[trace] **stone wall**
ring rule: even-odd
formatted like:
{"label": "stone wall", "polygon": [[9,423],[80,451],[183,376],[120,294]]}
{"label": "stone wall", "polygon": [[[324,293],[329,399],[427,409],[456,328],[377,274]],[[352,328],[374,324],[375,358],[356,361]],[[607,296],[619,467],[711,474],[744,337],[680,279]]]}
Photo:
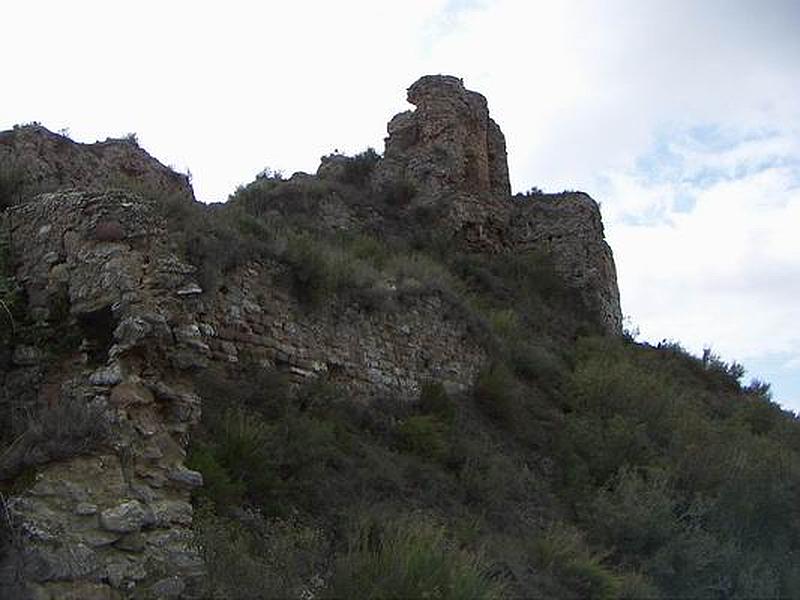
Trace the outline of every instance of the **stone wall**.
{"label": "stone wall", "polygon": [[[203,482],[200,475],[184,467],[189,428],[200,418],[200,400],[180,362],[185,346],[175,342],[175,334],[191,317],[191,268],[175,257],[166,245],[163,227],[151,204],[124,192],[50,193],[6,212],[17,279],[28,296],[31,327],[44,334],[65,319],[84,338],[79,347],[55,349],[40,345],[14,348],[14,367],[6,378],[4,402],[25,402],[25,409],[34,413],[41,407],[57,408],[65,403],[92,408],[108,422],[111,434],[106,442],[89,454],[43,464],[36,469],[33,482],[7,501],[22,538],[22,554],[13,556],[3,565],[0,590],[23,597],[26,592],[37,598],[169,597],[172,593],[196,596],[203,565],[192,543],[190,491]],[[17,580],[25,581],[27,591],[10,591]]]}
{"label": "stone wall", "polygon": [[37,467],[34,483],[8,501],[12,513],[21,525],[25,550],[21,559],[0,568],[0,583],[7,591],[18,574],[39,598],[198,596],[202,564],[192,544],[190,492],[203,478],[184,466],[190,428],[200,417],[203,391],[194,389],[193,374],[214,364],[230,368],[245,365],[285,370],[296,383],[321,376],[347,386],[355,402],[386,394],[413,400],[426,379],[441,381],[454,391],[467,389],[487,359],[465,325],[437,295],[407,299],[403,311],[370,314],[341,301],[309,312],[288,293],[285,267],[277,263],[253,263],[228,276],[222,291],[203,295],[192,277],[194,269],[180,260],[170,248],[166,232],[153,204],[126,191],[48,193],[6,212],[17,279],[27,294],[30,315],[43,331],[67,317],[83,338],[80,346],[59,353],[32,346],[14,348],[15,366],[6,378],[4,402],[23,404],[27,410],[70,402],[101,408],[111,426],[110,443],[91,453]]}
{"label": "stone wall", "polygon": [[595,313],[604,330],[609,333],[618,335],[622,333],[622,320],[615,265],[610,247],[605,241],[602,220],[597,203],[585,193],[544,194],[516,197],[509,227],[508,244],[513,251],[536,250],[545,252],[552,256],[557,271],[567,284],[580,291],[587,307]]}
{"label": "stone wall", "polygon": [[[441,381],[454,392],[468,389],[488,358],[459,313],[437,294],[394,297],[398,310],[368,312],[340,298],[313,309],[300,305],[291,293],[287,266],[264,258],[226,274],[222,288],[203,292],[195,281],[193,268],[178,257],[155,203],[131,192],[108,189],[122,181],[154,198],[169,196],[191,202],[194,197],[185,177],[170,171],[132,142],[119,140],[84,146],[33,125],[0,134],[0,170],[23,174],[13,207],[2,213],[2,227],[8,232],[17,281],[24,290],[31,327],[46,346],[28,340],[0,353],[11,361],[0,395],[13,415],[71,404],[99,410],[112,433],[102,446],[80,456],[39,464],[30,483],[19,487],[7,503],[24,541],[22,555],[0,564],[0,593],[49,598],[199,597],[203,567],[192,539],[190,493],[203,479],[184,465],[190,431],[199,418],[203,397],[193,384],[197,372],[213,366],[274,368],[286,371],[296,383],[319,377],[347,386],[355,402],[385,395],[413,399],[426,379]],[[621,316],[613,257],[605,241],[599,210],[594,200],[581,193],[510,198],[503,134],[489,116],[485,97],[465,89],[458,78],[429,75],[408,88],[417,111],[399,114],[389,125],[386,152],[371,181],[376,189],[410,182],[416,191],[410,209],[440,205],[447,209],[433,212],[443,235],[473,251],[504,253],[534,250],[550,253],[565,282],[579,291],[608,334],[621,333]],[[324,229],[373,230],[392,226],[385,210],[376,210],[372,196],[356,207],[318,187]],[[53,343],[64,327],[79,335],[75,345]],[[299,174],[288,185],[319,185],[320,179]],[[0,459],[3,474],[18,448]],[[33,197],[35,189],[62,190]],[[9,591],[21,580],[27,591]]]}
{"label": "stone wall", "polygon": [[195,334],[211,349],[211,359],[229,363],[254,363],[287,370],[295,381],[323,375],[332,382],[344,385],[356,396],[368,400],[371,396],[386,394],[412,399],[417,397],[422,383],[429,379],[440,381],[454,391],[463,391],[471,385],[478,371],[486,363],[486,355],[473,338],[463,320],[437,295],[404,299],[402,308],[389,311],[366,312],[355,305],[337,301],[314,310],[305,309],[288,293],[284,266],[276,264],[253,264],[226,280],[226,291],[205,305],[203,321]]}
{"label": "stone wall", "polygon": [[413,201],[415,205],[428,205],[446,202],[449,210],[439,224],[442,230],[464,240],[474,249],[482,251],[498,251],[507,216],[506,204],[510,195],[505,140],[500,128],[490,117],[486,99],[481,94],[465,89],[462,80],[451,76],[423,76],[408,89],[408,100],[417,110],[399,113],[389,122],[384,155],[375,177],[376,189],[401,184],[410,186],[416,193]]}

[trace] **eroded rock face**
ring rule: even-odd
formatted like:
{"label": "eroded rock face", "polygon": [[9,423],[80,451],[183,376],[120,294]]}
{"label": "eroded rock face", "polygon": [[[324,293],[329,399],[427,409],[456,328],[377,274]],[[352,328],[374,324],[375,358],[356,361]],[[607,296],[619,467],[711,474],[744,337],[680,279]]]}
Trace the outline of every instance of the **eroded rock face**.
{"label": "eroded rock face", "polygon": [[186,175],[177,173],[162,164],[141,148],[134,139],[110,139],[92,144],[81,144],[38,125],[17,126],[12,130],[0,132],[0,169],[6,177],[20,184],[13,194],[12,203],[21,203],[39,193],[68,189],[85,190],[89,189],[130,188],[155,197],[176,196],[189,201],[194,199],[193,191]]}

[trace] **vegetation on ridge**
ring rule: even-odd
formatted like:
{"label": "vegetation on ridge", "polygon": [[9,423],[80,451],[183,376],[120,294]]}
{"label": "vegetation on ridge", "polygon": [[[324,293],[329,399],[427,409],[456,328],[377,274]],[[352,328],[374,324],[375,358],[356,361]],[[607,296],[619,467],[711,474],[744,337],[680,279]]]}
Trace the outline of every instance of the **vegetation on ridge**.
{"label": "vegetation on ridge", "polygon": [[[256,231],[270,258],[289,264],[297,299],[318,311],[336,299],[360,303],[365,310],[402,310],[403,293],[436,293],[461,310],[492,359],[468,396],[450,397],[436,381],[425,387],[418,401],[410,406],[388,396],[367,407],[350,402],[348,391],[321,381],[293,392],[277,374],[245,377],[254,384],[245,390],[226,373],[209,373],[207,411],[190,460],[208,480],[200,496],[210,503],[215,532],[221,518],[240,522],[231,506],[257,512],[258,523],[289,522],[298,542],[284,550],[290,559],[280,596],[312,589],[336,597],[352,594],[354,582],[373,597],[396,597],[395,592],[443,597],[523,596],[601,598],[709,597],[714,598],[790,597],[800,593],[800,569],[792,558],[800,546],[800,421],[771,402],[768,385],[741,383],[744,370],[709,353],[697,359],[675,344],[651,345],[595,336],[592,321],[577,298],[561,285],[546,257],[531,254],[501,258],[442,251],[417,221],[415,235],[379,237],[369,231],[349,236],[326,234],[316,221],[319,202],[332,196],[355,203],[365,193],[359,177],[344,181],[262,179],[241,190],[215,215],[214,228],[226,222],[241,235]],[[450,568],[473,587],[465,594],[446,583]],[[401,293],[381,296],[376,290],[388,278],[398,283]],[[249,555],[257,563],[264,537],[252,533]],[[463,565],[436,563],[440,547],[449,547],[448,560],[463,560]],[[302,541],[308,529],[320,536],[312,552]],[[272,213],[268,207],[292,202],[291,210]],[[240,542],[215,552],[244,552]],[[406,564],[422,565],[408,581]],[[226,594],[236,594],[234,582],[229,581]]]}
{"label": "vegetation on ridge", "polygon": [[[225,277],[253,262],[278,265],[299,305],[311,313],[347,304],[374,315],[403,310],[410,299],[436,295],[482,347],[489,359],[468,393],[450,393],[440,381],[427,381],[413,401],[386,395],[366,404],[353,401],[350,390],[325,379],[291,387],[283,373],[248,364],[216,366],[196,375],[204,399],[202,424],[193,435],[188,465],[202,472],[206,484],[196,492],[194,527],[208,570],[206,594],[213,598],[296,597],[360,597],[755,598],[800,596],[800,421],[772,402],[767,384],[742,382],[743,368],[709,353],[695,358],[675,344],[645,345],[628,338],[600,338],[593,315],[558,277],[548,257],[534,252],[502,257],[458,252],[431,225],[430,208],[418,209],[368,185],[373,156],[367,153],[351,160],[338,179],[266,175],[236,192],[227,205],[208,207],[179,198],[158,198],[175,246],[198,268],[203,289],[212,294],[225,285]],[[326,224],[325,203],[336,203],[356,215],[367,209],[380,226],[342,233]],[[0,294],[15,289],[0,242]],[[85,451],[80,428],[64,433],[69,452]],[[53,423],[40,423],[39,434],[58,442]],[[67,415],[66,421],[87,422],[86,415]],[[103,431],[89,429],[84,436],[101,439]]]}

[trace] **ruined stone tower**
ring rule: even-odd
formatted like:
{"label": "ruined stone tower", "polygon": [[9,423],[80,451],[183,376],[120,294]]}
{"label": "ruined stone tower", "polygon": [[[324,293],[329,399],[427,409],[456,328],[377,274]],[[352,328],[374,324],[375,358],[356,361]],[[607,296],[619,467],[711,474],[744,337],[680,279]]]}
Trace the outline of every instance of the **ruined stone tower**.
{"label": "ruined stone tower", "polygon": [[551,256],[558,271],[568,284],[579,290],[586,304],[595,312],[605,331],[616,335],[622,331],[622,318],[613,256],[605,238],[598,204],[586,194],[577,192],[511,197],[505,139],[500,127],[490,118],[486,97],[465,88],[460,78],[444,75],[428,75],[419,79],[408,88],[408,100],[417,109],[398,114],[389,122],[384,156],[377,173],[378,186],[400,181],[408,182],[417,191],[413,202],[423,205],[439,204],[445,208],[437,227],[453,236],[454,243],[464,243],[475,251],[502,252],[540,251]]}

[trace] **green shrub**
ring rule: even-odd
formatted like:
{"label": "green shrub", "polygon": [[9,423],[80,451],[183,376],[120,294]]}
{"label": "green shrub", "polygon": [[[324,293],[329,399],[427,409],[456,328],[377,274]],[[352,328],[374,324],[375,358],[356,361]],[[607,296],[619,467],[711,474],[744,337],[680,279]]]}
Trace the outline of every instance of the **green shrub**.
{"label": "green shrub", "polygon": [[373,236],[361,233],[361,234],[340,237],[338,241],[350,254],[356,258],[367,262],[373,265],[377,268],[382,268],[391,257],[392,251],[385,242]]}
{"label": "green shrub", "polygon": [[300,301],[312,307],[317,307],[336,296],[345,297],[370,310],[384,308],[390,305],[388,290],[382,283],[382,276],[369,262],[359,259],[346,246],[340,247],[320,238],[302,234],[294,236],[290,236],[285,258],[290,265],[294,293]]}
{"label": "green shrub", "polygon": [[198,283],[206,291],[216,291],[224,275],[250,261],[277,256],[280,249],[279,239],[284,232],[269,229],[244,213],[238,205],[221,207],[204,205],[178,194],[155,199],[156,205],[167,220],[170,235],[187,261],[197,268]]}
{"label": "green shrub", "polygon": [[751,392],[751,387],[747,388],[749,395],[738,403],[732,418],[754,435],[765,435],[779,427],[784,418],[780,405],[771,402],[767,384],[767,392]]}
{"label": "green shrub", "polygon": [[610,599],[616,597],[620,586],[620,578],[603,565],[604,556],[591,551],[578,530],[572,526],[564,523],[555,523],[530,542],[530,555],[536,568],[546,570],[562,578],[564,584],[577,592],[579,597],[590,599]]}
{"label": "green shrub", "polygon": [[491,324],[497,334],[504,339],[510,339],[519,334],[520,326],[519,316],[514,309],[507,308],[490,311],[489,319]]}
{"label": "green shrub", "polygon": [[374,523],[362,523],[351,536],[349,550],[337,560],[334,575],[327,593],[330,598],[420,598],[465,599],[500,598],[503,591],[502,587],[489,579],[479,559],[451,545],[442,528],[419,518],[411,517],[380,526]]}
{"label": "green shrub", "polygon": [[671,483],[663,472],[653,471],[638,472],[627,468],[623,468],[600,492],[593,503],[595,524],[591,529],[598,534],[607,546],[625,556],[634,557],[638,565],[655,553],[678,533],[684,524],[690,527],[692,514],[688,511],[683,514],[672,491]]}
{"label": "green shrub", "polygon": [[272,452],[275,441],[279,435],[276,427],[266,422],[260,414],[250,409],[234,406],[227,409],[220,423],[214,423],[210,444],[198,445],[192,452],[192,463],[209,481],[209,488],[200,492],[221,504],[228,500],[235,500],[245,494],[252,500],[261,501],[272,497],[280,486],[280,482]]}
{"label": "green shrub", "polygon": [[569,373],[565,362],[550,349],[541,345],[529,342],[518,337],[510,343],[510,362],[514,372],[521,377],[538,384],[548,391],[555,391],[568,381]]}
{"label": "green shrub", "polygon": [[423,458],[434,460],[440,460],[444,458],[447,452],[446,428],[435,415],[422,415],[408,417],[397,429],[398,444],[401,450],[417,455]]}
{"label": "green shrub", "polygon": [[63,398],[52,407],[44,407],[30,417],[26,429],[0,456],[0,479],[7,479],[15,476],[25,468],[94,451],[108,441],[110,432],[109,423],[102,407],[88,403],[82,399]]}
{"label": "green shrub", "polygon": [[262,414],[267,418],[278,418],[286,413],[291,397],[290,384],[286,373],[273,369],[267,369],[254,365],[241,366],[235,373],[228,373],[218,368],[209,368],[196,376],[198,387],[207,401],[204,405],[204,421],[214,426],[214,430],[218,430],[218,425],[225,422],[225,412],[229,409],[244,409]]}
{"label": "green shrub", "polygon": [[619,600],[658,600],[664,596],[648,576],[633,572],[635,573],[623,573],[618,576],[618,580],[619,584],[617,593]]}
{"label": "green shrub", "polygon": [[187,465],[203,474],[203,487],[196,493],[200,496],[207,497],[219,507],[234,506],[241,502],[246,491],[246,486],[243,480],[234,480],[226,468],[221,464],[212,448],[198,444],[194,444],[190,453]]}
{"label": "green shrub", "polygon": [[[194,463],[205,476],[207,469],[212,486],[207,495],[215,499],[234,498],[243,491],[247,499],[272,515],[285,515],[297,506],[312,508],[324,499],[325,489],[317,482],[330,463],[339,456],[334,423],[301,412],[296,404],[279,396],[270,400],[268,388],[258,401],[249,400],[251,406],[244,408],[241,404],[228,407],[221,417],[219,408],[215,408],[209,392],[206,397],[209,410],[204,412],[204,425],[208,428],[207,441],[197,442],[193,454]],[[236,383],[220,381],[213,391],[216,395],[230,386],[236,387]],[[234,392],[226,401],[232,402],[237,397]]]}
{"label": "green shrub", "polygon": [[477,405],[483,414],[497,423],[509,428],[515,424],[515,420],[519,414],[519,396],[518,383],[509,369],[503,363],[495,363],[481,373],[478,378],[474,390],[474,397]]}
{"label": "green shrub", "polygon": [[318,592],[322,582],[320,575],[326,550],[326,543],[320,530],[291,520],[265,520],[256,512],[250,512],[246,522],[218,516],[211,505],[200,504],[193,520],[196,543],[204,560],[205,576],[204,598],[243,600],[312,596]]}
{"label": "green shrub", "polygon": [[419,402],[420,410],[425,414],[434,415],[444,423],[450,424],[454,420],[456,412],[456,408],[454,403],[444,386],[441,382],[427,381],[422,386]]}
{"label": "green shrub", "polygon": [[274,434],[272,428],[264,422],[259,415],[239,409],[229,409],[226,413],[217,451],[221,461],[236,479],[244,479],[248,478],[260,470],[268,441]]}
{"label": "green shrub", "polygon": [[576,557],[565,566],[561,572],[570,582],[573,588],[577,589],[581,598],[604,600],[617,599],[620,582],[618,577],[594,557],[586,558]]}
{"label": "green shrub", "polygon": [[468,290],[479,299],[481,309],[486,313],[507,311],[511,306],[517,314],[519,325],[515,338],[541,338],[542,334],[561,340],[577,337],[583,331],[597,331],[597,318],[586,305],[577,291],[568,287],[556,270],[552,260],[549,256],[537,252],[503,253],[494,255],[466,254],[452,256],[451,251],[448,261],[454,272],[467,284]]}
{"label": "green shrub", "polygon": [[290,237],[286,256],[292,268],[293,289],[295,294],[301,301],[313,306],[319,305],[322,301],[327,299],[335,292],[336,284],[322,248],[309,234]]}
{"label": "green shrub", "polygon": [[[472,449],[464,459],[458,472],[458,477],[466,502],[495,517],[500,516],[517,503],[523,501],[536,488],[530,472],[526,467],[501,451],[498,447],[485,443]],[[478,453],[473,451],[481,447],[484,452]]]}
{"label": "green shrub", "polygon": [[348,159],[345,164],[342,175],[342,181],[348,184],[363,187],[368,183],[373,172],[380,160],[380,155],[371,147],[366,150]]}
{"label": "green shrub", "polygon": [[735,361],[728,363],[723,360],[709,348],[704,348],[702,358],[700,359],[705,369],[716,376],[722,381],[737,389],[740,387],[742,377],[744,376],[745,370],[743,366]]}
{"label": "green shrub", "polygon": [[423,253],[414,252],[412,253],[400,253],[391,258],[386,266],[386,272],[394,276],[407,289],[421,288],[425,291],[447,289],[453,291],[459,290],[459,283],[442,263]]}

